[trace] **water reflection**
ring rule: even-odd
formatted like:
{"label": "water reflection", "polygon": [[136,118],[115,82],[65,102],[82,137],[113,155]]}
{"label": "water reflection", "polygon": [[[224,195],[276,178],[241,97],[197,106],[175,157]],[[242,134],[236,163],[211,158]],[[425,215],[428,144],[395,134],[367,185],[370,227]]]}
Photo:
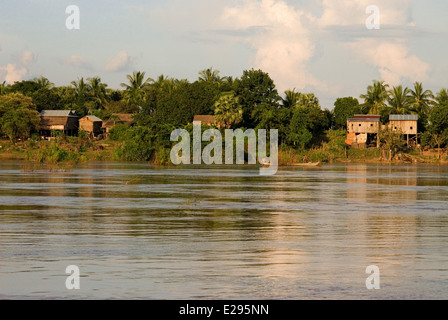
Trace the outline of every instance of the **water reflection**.
{"label": "water reflection", "polygon": [[[325,166],[317,169],[285,168],[272,177],[259,177],[257,168],[238,167],[158,168],[142,164],[103,163],[83,165],[67,172],[21,171],[21,164],[0,163],[0,294],[7,297],[166,298],[186,299],[191,298],[281,298],[446,298],[448,217],[446,210],[448,170],[443,167],[355,165]],[[64,291],[65,267],[69,264],[78,264],[84,272],[83,291],[75,293]],[[365,290],[365,267],[376,263],[382,271],[382,290],[375,292]]]}

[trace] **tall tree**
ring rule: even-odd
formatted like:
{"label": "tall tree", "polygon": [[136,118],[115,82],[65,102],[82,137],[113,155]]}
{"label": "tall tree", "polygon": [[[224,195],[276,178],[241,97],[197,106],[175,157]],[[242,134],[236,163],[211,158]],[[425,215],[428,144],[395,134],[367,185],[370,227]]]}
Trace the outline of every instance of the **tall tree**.
{"label": "tall tree", "polygon": [[428,130],[433,140],[438,147],[438,156],[440,160],[440,149],[448,140],[448,100],[440,99],[440,103],[436,104],[431,110],[429,120]]}
{"label": "tall tree", "polygon": [[89,87],[87,83],[84,80],[84,78],[82,78],[77,81],[72,81],[71,84],[74,88],[74,92],[75,96],[78,101],[83,101],[83,102],[87,99],[87,95],[89,91]]}
{"label": "tall tree", "polygon": [[436,100],[438,104],[448,104],[448,90],[445,88],[443,88],[437,93]]}
{"label": "tall tree", "polygon": [[149,77],[145,79],[145,72],[134,71],[132,75],[128,74],[127,77],[129,84],[121,83],[121,86],[125,88],[124,99],[130,104],[140,106],[145,102],[146,96],[146,90],[149,86],[150,83],[155,81]]}
{"label": "tall tree", "polygon": [[94,103],[97,110],[98,109],[104,109],[105,104],[107,101],[107,84],[101,82],[101,78],[97,76],[98,77],[89,78],[87,79],[88,83],[88,90],[90,98]]}
{"label": "tall tree", "polygon": [[31,98],[19,93],[13,93],[1,96],[0,97],[0,133],[7,135],[13,143],[20,139],[25,139],[29,137],[32,132],[38,131],[40,122],[40,114],[36,111],[36,107]]}
{"label": "tall tree", "polygon": [[428,122],[429,114],[431,108],[434,103],[435,98],[431,90],[423,90],[422,83],[414,82],[414,88],[410,92],[410,100],[411,106],[410,110],[418,114],[419,118],[418,123],[419,130],[420,132],[424,131]]}
{"label": "tall tree", "polygon": [[242,127],[254,128],[259,124],[255,116],[254,112],[259,114],[261,108],[267,111],[271,110],[271,107],[278,108],[280,98],[275,87],[274,81],[270,78],[268,74],[260,70],[250,69],[252,70],[245,70],[240,80],[236,82],[236,95],[240,97],[240,102],[243,109],[243,118]]}
{"label": "tall tree", "polygon": [[346,129],[347,127],[347,119],[357,114],[361,113],[361,109],[359,103],[357,99],[352,97],[345,97],[343,98],[338,98],[334,104],[335,108],[334,109],[334,121],[337,128],[341,128]]}
{"label": "tall tree", "polygon": [[367,88],[367,93],[360,96],[360,98],[364,100],[364,102],[361,106],[363,113],[374,114],[380,114],[383,109],[387,108],[386,102],[388,97],[387,89],[389,86],[382,81],[373,81],[373,85],[369,85]]}
{"label": "tall tree", "polygon": [[242,113],[243,113],[241,105],[239,103],[239,98],[235,96],[235,92],[223,92],[217,102],[214,105],[215,110],[214,110],[216,122],[224,125],[225,127],[230,128],[239,124],[242,120]]}
{"label": "tall tree", "polygon": [[285,98],[281,98],[283,107],[290,108],[294,107],[298,102],[300,97],[300,93],[299,92],[295,92],[295,88],[292,90],[287,90],[284,92],[285,96]]}
{"label": "tall tree", "polygon": [[388,102],[390,106],[392,109],[392,113],[395,114],[409,114],[410,112],[411,102],[409,94],[410,94],[410,90],[406,87],[407,88],[403,88],[400,84],[399,86],[394,86],[389,92]]}
{"label": "tall tree", "polygon": [[219,76],[220,71],[218,70],[213,70],[213,68],[209,68],[199,72],[200,77],[199,75],[198,81],[202,81],[216,83],[221,83],[223,80],[224,79]]}
{"label": "tall tree", "polygon": [[43,76],[38,77],[40,78],[36,78],[32,80],[38,85],[39,89],[51,89],[54,87],[54,83],[50,82],[48,79]]}
{"label": "tall tree", "polygon": [[8,84],[7,86],[6,81],[2,81],[4,82],[0,84],[0,96],[6,94]]}

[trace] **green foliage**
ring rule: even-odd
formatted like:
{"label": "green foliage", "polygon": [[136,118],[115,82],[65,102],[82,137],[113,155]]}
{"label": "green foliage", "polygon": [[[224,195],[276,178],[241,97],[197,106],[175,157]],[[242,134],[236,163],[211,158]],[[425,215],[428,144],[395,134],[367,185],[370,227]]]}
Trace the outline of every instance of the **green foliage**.
{"label": "green foliage", "polygon": [[134,71],[132,75],[127,75],[128,83],[121,83],[121,86],[125,88],[124,97],[125,101],[130,105],[135,106],[140,106],[144,104],[146,100],[146,90],[151,82],[154,80],[150,78],[145,78],[145,72]]}
{"label": "green foliage", "polygon": [[45,87],[34,92],[30,95],[39,112],[43,110],[56,110],[61,108],[62,104],[62,100],[58,94],[57,89],[49,89]]}
{"label": "green foliage", "polygon": [[38,90],[42,88],[40,86],[37,82],[29,80],[24,81],[16,82],[15,83],[9,86],[7,92],[10,93],[21,93],[24,95],[29,95]]}
{"label": "green foliage", "polygon": [[356,114],[361,114],[361,109],[359,103],[357,99],[352,97],[346,97],[342,98],[338,98],[334,104],[335,108],[334,109],[334,120],[336,128],[340,128],[347,129],[347,119],[352,117]]}
{"label": "green foliage", "polygon": [[391,159],[394,155],[394,154],[404,149],[405,144],[406,146],[406,141],[404,140],[404,136],[401,130],[396,131],[390,128],[386,128],[388,129],[380,130],[379,136],[380,140],[383,145],[384,149],[391,152],[390,157]]}
{"label": "green foliage", "polygon": [[236,95],[240,97],[240,101],[243,111],[243,119],[242,126],[249,128],[254,128],[258,125],[260,117],[258,119],[254,119],[254,109],[258,106],[262,106],[261,108],[268,110],[272,107],[277,108],[280,98],[276,89],[273,81],[268,74],[260,70],[250,69],[252,70],[245,70],[240,80],[235,83],[236,88],[235,89]]}
{"label": "green foliage", "polygon": [[160,161],[164,160],[163,152],[160,151],[162,149],[171,147],[170,136],[173,127],[163,124],[154,123],[147,127],[139,126],[131,127],[115,126],[111,133],[111,138],[112,138],[118,141],[122,141],[122,145],[116,150],[116,155],[118,159],[128,161],[150,161],[157,149],[159,151]]}
{"label": "green foliage", "polygon": [[212,115],[214,112],[214,105],[220,94],[220,88],[214,83],[204,81],[200,82],[198,81],[193,83],[183,82],[177,83],[173,88],[167,89],[158,89],[154,88],[150,89],[146,103],[142,107],[142,109],[135,118],[137,125],[147,125],[148,123],[155,122],[173,125],[177,127],[181,127],[193,121],[194,115]]}
{"label": "green foliage", "polygon": [[124,141],[130,138],[131,137],[131,133],[129,125],[125,124],[116,124],[110,131],[110,139],[114,141]]}
{"label": "green foliage", "polygon": [[373,85],[369,85],[367,89],[367,93],[360,96],[365,102],[361,105],[362,113],[369,114],[380,114],[383,108],[387,108],[386,102],[388,98],[388,90],[387,92],[388,85],[383,82],[385,81],[373,81]]}
{"label": "green foliage", "polygon": [[221,94],[220,98],[218,100],[214,105],[215,118],[217,122],[224,125],[225,127],[230,128],[241,123],[242,119],[242,115],[243,113],[241,105],[239,103],[239,98],[235,96],[235,92],[226,92]]}
{"label": "green foliage", "polygon": [[430,132],[428,131],[427,131],[420,135],[420,143],[422,147],[429,147],[434,148],[436,145],[434,140]]}
{"label": "green foliage", "polygon": [[33,103],[31,98],[19,93],[13,93],[6,95],[0,96],[0,134],[5,134],[14,142],[20,139],[26,139],[30,137],[31,133],[38,131],[40,122],[40,114],[36,111],[36,107]]}
{"label": "green foliage", "polygon": [[72,162],[78,162],[80,158],[79,154],[77,152],[66,150],[60,147],[54,142],[48,146],[44,148],[39,148],[38,150],[34,150],[28,155],[28,159],[32,160],[36,160],[40,163],[49,163]]}

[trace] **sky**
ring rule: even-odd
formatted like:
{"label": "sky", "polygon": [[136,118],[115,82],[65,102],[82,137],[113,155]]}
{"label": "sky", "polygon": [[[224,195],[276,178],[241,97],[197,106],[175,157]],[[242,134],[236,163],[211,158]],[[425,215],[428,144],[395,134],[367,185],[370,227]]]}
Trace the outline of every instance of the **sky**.
{"label": "sky", "polygon": [[[200,71],[211,67],[220,71],[221,76],[241,77],[243,70],[260,69],[269,74],[281,94],[287,89],[316,94],[324,108],[332,109],[337,97],[352,96],[358,98],[374,80],[383,80],[392,86],[401,84],[410,88],[415,81],[423,82],[424,88],[437,91],[448,86],[448,1],[444,0],[176,0],[70,0],[0,0],[0,82],[12,83],[44,76],[57,85],[68,85],[74,80],[98,76],[112,88],[119,88],[121,82],[126,82],[126,75],[135,71],[144,71],[151,79],[162,75],[195,81]],[[68,29],[66,22],[74,23],[72,11],[66,12],[67,7],[75,5],[79,8],[79,29]],[[379,11],[379,21],[372,19],[373,12],[365,10],[373,4]],[[367,29],[366,22],[379,22],[379,29]]]}

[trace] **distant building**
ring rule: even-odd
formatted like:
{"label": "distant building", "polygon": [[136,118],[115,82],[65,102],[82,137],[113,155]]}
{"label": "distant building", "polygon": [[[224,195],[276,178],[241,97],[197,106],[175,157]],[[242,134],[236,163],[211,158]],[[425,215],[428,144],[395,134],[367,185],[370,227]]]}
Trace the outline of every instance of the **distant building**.
{"label": "distant building", "polygon": [[103,132],[108,133],[110,132],[110,128],[111,130],[115,125],[120,124],[125,124],[132,125],[133,121],[134,114],[112,114],[112,115],[111,119],[104,121],[103,120],[102,128]]}
{"label": "distant building", "polygon": [[193,123],[196,122],[201,122],[201,124],[210,126],[214,126],[216,122],[215,116],[211,115],[195,115],[194,118]]}
{"label": "distant building", "polygon": [[84,117],[79,120],[79,129],[87,132],[91,135],[95,137],[102,133],[102,129],[103,121],[99,118],[95,116],[91,115],[89,115]]}
{"label": "distant building", "polygon": [[380,119],[381,115],[356,115],[352,118],[347,119],[347,127],[348,133],[346,143],[351,146],[357,148],[366,148],[369,144],[374,143],[379,147],[379,139],[378,137],[381,126]]}
{"label": "distant building", "polygon": [[405,135],[406,135],[408,146],[413,144],[417,144],[418,132],[418,119],[419,119],[418,115],[389,115],[389,128],[395,131],[401,131]]}
{"label": "distant building", "polygon": [[76,135],[78,131],[79,125],[79,118],[74,111],[70,110],[43,110],[41,113],[40,131],[42,135],[47,136],[51,136],[53,131],[58,131],[62,132],[66,135]]}

